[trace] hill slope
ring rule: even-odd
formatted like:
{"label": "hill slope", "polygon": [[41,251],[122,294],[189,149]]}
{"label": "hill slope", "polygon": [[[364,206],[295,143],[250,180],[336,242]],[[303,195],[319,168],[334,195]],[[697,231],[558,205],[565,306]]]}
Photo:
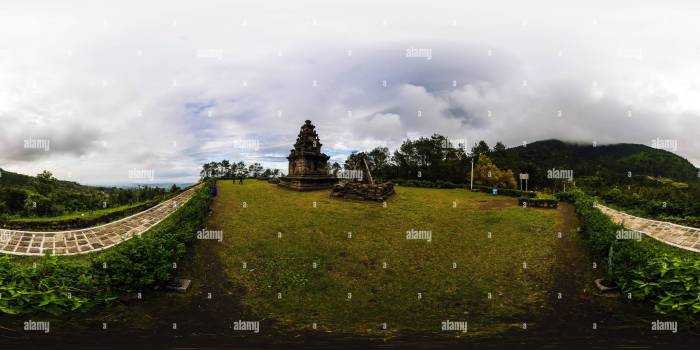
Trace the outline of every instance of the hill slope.
{"label": "hill slope", "polygon": [[57,180],[48,172],[41,173],[35,177],[10,172],[0,169],[0,217],[7,216],[19,216],[23,217],[60,215],[80,211],[89,211],[110,208],[149,200],[164,196],[165,189],[149,188],[130,189],[108,188],[81,185],[76,182]]}
{"label": "hill slope", "polygon": [[594,146],[569,143],[557,140],[544,140],[521,146],[511,148],[498,152],[492,152],[491,156],[495,164],[501,168],[512,169],[516,174],[520,172],[532,174],[530,177],[534,183],[545,182],[548,169],[560,169],[573,170],[575,178],[590,176],[596,176],[609,183],[617,182],[627,177],[630,171],[634,177],[644,175],[669,178],[676,180],[689,181],[698,178],[698,169],[686,159],[670,152],[638,144],[618,144]]}

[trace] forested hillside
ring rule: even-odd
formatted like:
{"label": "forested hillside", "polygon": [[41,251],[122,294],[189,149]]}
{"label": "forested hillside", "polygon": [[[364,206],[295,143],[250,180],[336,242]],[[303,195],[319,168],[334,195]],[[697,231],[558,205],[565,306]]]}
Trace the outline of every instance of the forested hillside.
{"label": "forested hillside", "polygon": [[[437,134],[430,137],[424,137],[414,140],[406,140],[393,153],[387,147],[378,147],[366,153],[372,173],[380,178],[394,179],[434,181],[440,180],[461,184],[468,182],[471,158],[486,155],[499,169],[512,170],[516,177],[521,173],[529,174],[529,187],[535,189],[561,187],[560,181],[547,176],[549,170],[571,170],[574,182],[587,181],[609,186],[627,184],[631,178],[642,178],[646,176],[657,178],[667,178],[683,182],[698,181],[698,169],[686,159],[673,153],[639,144],[583,145],[554,140],[539,141],[523,146],[508,148],[499,142],[491,148],[485,141],[478,142],[469,150],[445,137]],[[345,164],[345,168],[353,168],[355,153],[352,153]]]}
{"label": "forested hillside", "polygon": [[499,151],[492,151],[489,155],[496,165],[500,168],[512,169],[516,174],[520,172],[531,174],[532,184],[536,186],[547,186],[547,170],[554,169],[562,169],[573,170],[574,178],[579,178],[595,176],[607,185],[625,183],[627,178],[641,176],[663,177],[681,181],[687,181],[697,179],[698,175],[698,169],[686,159],[670,152],[639,144],[587,145],[568,143],[557,140],[546,140]]}
{"label": "forested hillside", "polygon": [[0,169],[0,217],[11,217],[53,216],[82,211],[88,211],[111,208],[161,198],[166,194],[166,190],[161,188],[145,187],[130,189],[96,187],[81,185],[75,182],[57,180],[50,172],[45,171],[34,177],[10,172]]}

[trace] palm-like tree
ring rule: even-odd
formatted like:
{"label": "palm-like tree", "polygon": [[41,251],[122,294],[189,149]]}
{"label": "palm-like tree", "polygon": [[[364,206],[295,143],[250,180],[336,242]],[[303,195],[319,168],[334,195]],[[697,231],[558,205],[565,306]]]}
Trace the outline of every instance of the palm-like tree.
{"label": "palm-like tree", "polygon": [[231,165],[229,161],[228,160],[224,160],[219,164],[221,164],[222,172],[222,176],[226,176],[225,177],[230,175],[230,167]]}
{"label": "palm-like tree", "polygon": [[200,171],[200,175],[202,178],[206,178],[210,177],[211,173],[211,167],[210,163],[206,163],[201,167],[203,168],[201,172]]}

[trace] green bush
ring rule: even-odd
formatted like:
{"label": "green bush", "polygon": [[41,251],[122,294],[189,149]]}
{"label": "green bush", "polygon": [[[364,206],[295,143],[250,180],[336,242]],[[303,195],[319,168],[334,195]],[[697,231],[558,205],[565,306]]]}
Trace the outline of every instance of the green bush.
{"label": "green bush", "polygon": [[438,180],[436,181],[435,182],[435,187],[440,188],[447,188],[449,189],[458,188],[461,186],[449,181]]}
{"label": "green bush", "polygon": [[558,204],[558,200],[554,199],[535,198],[520,197],[518,200],[518,205],[522,206],[533,207],[553,208],[557,208]]}
{"label": "green bush", "polygon": [[[515,189],[498,188],[498,194],[503,195],[516,197],[520,197],[535,198],[537,195],[537,193],[533,191],[523,191]],[[474,186],[475,189],[481,192],[492,194],[493,187],[476,185],[478,186]]]}
{"label": "green bush", "polygon": [[630,289],[641,292],[641,299],[651,300],[655,305],[655,311],[664,314],[679,311],[690,311],[694,313],[700,312],[700,259],[684,259],[669,256],[664,254],[649,261],[642,266],[632,271]]}
{"label": "green bush", "polygon": [[114,297],[103,292],[102,287],[97,284],[86,265],[77,263],[73,261],[63,261],[56,257],[46,257],[41,264],[34,265],[14,263],[9,256],[1,256],[0,261],[0,306],[0,312],[10,314],[28,314],[43,312],[57,315],[66,311],[83,310],[89,309],[99,304],[110,302]]}
{"label": "green bush", "polygon": [[450,181],[438,180],[434,182],[427,180],[422,180],[408,179],[409,180],[402,179],[395,179],[391,181],[397,185],[401,186],[410,187],[433,188],[459,188],[462,186]]}
{"label": "green bush", "polygon": [[623,291],[653,304],[657,312],[664,313],[674,312],[685,313],[700,313],[700,257],[696,254],[682,252],[651,239],[636,240],[618,240],[615,233],[623,227],[614,223],[604,214],[594,206],[595,200],[579,189],[557,194],[558,199],[573,202],[582,225],[584,238],[593,256],[601,261],[607,261],[611,245],[613,249],[613,276],[620,284]]}
{"label": "green bush", "polygon": [[24,314],[43,313],[59,314],[69,311],[85,311],[99,305],[109,304],[119,294],[165,284],[173,275],[173,264],[185,255],[186,245],[196,239],[196,232],[201,229],[205,222],[210,202],[210,182],[206,182],[186,204],[141,237],[135,237],[108,250],[85,258],[44,256],[35,265],[20,261],[12,256],[0,256],[0,313]]}
{"label": "green bush", "polygon": [[560,192],[555,195],[558,200],[561,201],[565,201],[570,203],[574,203],[576,199],[575,193],[571,191],[567,191],[565,192]]}

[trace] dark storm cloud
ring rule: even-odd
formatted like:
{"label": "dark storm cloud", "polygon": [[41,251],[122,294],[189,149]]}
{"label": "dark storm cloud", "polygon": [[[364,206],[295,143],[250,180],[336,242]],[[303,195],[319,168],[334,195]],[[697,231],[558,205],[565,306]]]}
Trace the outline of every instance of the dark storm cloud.
{"label": "dark storm cloud", "polygon": [[6,161],[34,161],[59,156],[74,156],[79,157],[88,153],[104,148],[100,141],[101,132],[96,129],[86,127],[77,123],[71,123],[67,125],[49,125],[39,126],[20,123],[8,117],[0,117],[0,122],[5,125],[4,129],[5,137],[0,138],[0,153]]}

